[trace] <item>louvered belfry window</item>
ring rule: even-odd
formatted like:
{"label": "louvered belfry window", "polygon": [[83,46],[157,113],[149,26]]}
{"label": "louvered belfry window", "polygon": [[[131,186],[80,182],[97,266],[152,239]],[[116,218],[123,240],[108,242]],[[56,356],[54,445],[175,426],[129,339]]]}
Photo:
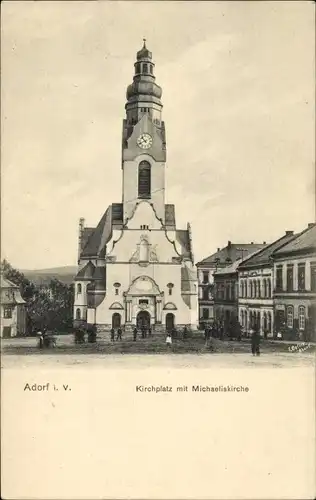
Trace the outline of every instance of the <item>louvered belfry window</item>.
{"label": "louvered belfry window", "polygon": [[139,164],[138,173],[138,197],[143,199],[147,199],[151,197],[151,166],[148,161],[143,161]]}

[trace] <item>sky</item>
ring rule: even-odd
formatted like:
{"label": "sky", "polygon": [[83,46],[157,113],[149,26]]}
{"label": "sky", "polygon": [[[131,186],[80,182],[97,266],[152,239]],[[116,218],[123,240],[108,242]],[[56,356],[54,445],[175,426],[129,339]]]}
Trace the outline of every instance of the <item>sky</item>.
{"label": "sky", "polygon": [[191,222],[195,262],[226,246],[228,240],[238,243],[272,241],[283,235],[286,230],[300,231],[315,220],[315,79],[315,10],[313,2],[167,2],[57,2],[5,1],[2,6],[1,162],[2,256],[21,269],[37,269],[76,264],[77,258],[79,217],[85,217],[87,227],[96,225],[109,204],[121,201],[121,138],[126,88],[132,81],[135,58],[145,36],[155,64],[156,81],[163,89],[162,101],[167,140],[166,203],[175,203],[177,227],[181,229]]}

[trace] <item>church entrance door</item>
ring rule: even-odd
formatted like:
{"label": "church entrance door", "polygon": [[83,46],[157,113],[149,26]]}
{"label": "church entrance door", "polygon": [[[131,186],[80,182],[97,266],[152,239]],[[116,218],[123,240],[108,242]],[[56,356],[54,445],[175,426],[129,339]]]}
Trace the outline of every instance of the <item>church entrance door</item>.
{"label": "church entrance door", "polygon": [[174,318],[175,320],[174,314],[170,313],[169,312],[166,316],[166,330],[170,332],[174,327]]}
{"label": "church entrance door", "polygon": [[121,324],[121,315],[118,313],[114,313],[112,316],[112,328],[117,329],[115,328],[120,328]]}
{"label": "church entrance door", "polygon": [[144,326],[147,330],[150,326],[150,315],[148,311],[140,311],[137,316],[137,327],[138,329],[142,329]]}

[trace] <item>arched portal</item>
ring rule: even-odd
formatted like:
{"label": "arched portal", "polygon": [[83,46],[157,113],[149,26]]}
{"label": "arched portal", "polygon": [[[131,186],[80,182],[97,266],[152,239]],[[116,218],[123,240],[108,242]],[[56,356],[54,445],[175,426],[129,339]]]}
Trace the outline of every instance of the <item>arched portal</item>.
{"label": "arched portal", "polygon": [[168,313],[165,320],[166,322],[166,329],[167,331],[171,331],[174,328],[175,324],[175,317],[173,313]]}
{"label": "arched portal", "polygon": [[112,316],[112,328],[119,328],[121,325],[121,315],[118,313],[114,313]]}
{"label": "arched portal", "polygon": [[137,316],[136,320],[137,324],[137,328],[140,329],[144,328],[148,329],[150,326],[150,315],[148,311],[140,311]]}

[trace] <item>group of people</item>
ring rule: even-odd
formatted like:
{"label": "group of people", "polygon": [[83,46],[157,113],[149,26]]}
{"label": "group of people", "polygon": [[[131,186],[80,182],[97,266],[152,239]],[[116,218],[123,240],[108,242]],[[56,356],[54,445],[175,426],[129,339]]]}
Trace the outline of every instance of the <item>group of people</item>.
{"label": "group of people", "polygon": [[38,347],[41,349],[51,347],[55,347],[56,345],[56,339],[53,335],[52,332],[48,332],[46,328],[42,328],[37,331]]}

